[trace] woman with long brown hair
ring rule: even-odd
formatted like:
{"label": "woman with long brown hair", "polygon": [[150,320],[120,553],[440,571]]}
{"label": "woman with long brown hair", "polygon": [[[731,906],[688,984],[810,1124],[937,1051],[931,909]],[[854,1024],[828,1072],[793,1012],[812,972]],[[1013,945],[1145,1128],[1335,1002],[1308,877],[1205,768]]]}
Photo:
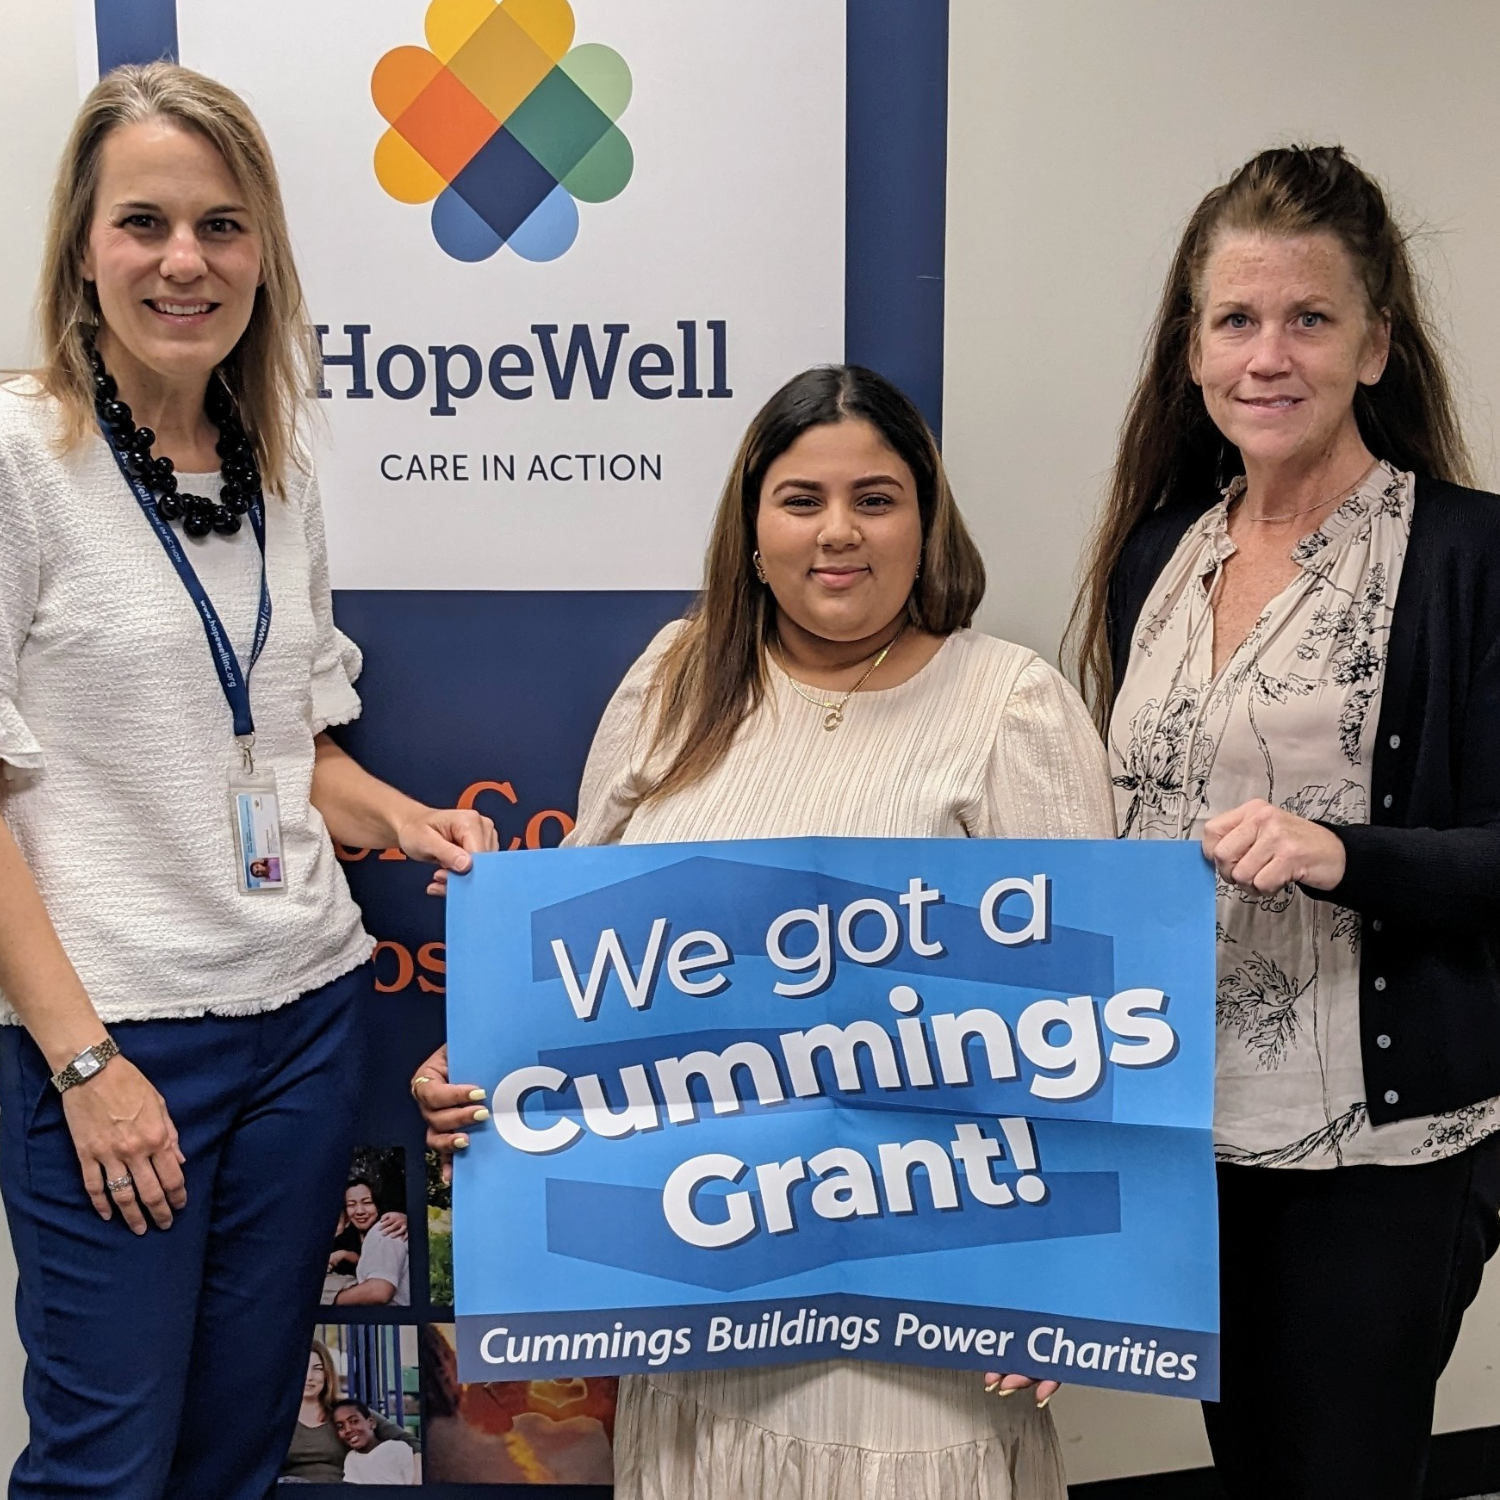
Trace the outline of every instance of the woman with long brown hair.
{"label": "woman with long brown hair", "polygon": [[113,71],[85,99],[57,174],[41,292],[44,367],[0,392],[0,1180],[19,1270],[17,1305],[30,1436],[9,1481],[11,1498],[261,1500],[286,1451],[339,1188],[353,1145],[370,940],[338,866],[332,842],[401,847],[408,855],[461,871],[495,836],[476,813],[425,807],[365,773],[326,733],[358,715],[359,650],[334,627],[318,485],[296,431],[312,373],[308,327],[270,151],[249,109],[230,89],[171,63]]}
{"label": "woman with long brown hair", "polygon": [[1219,877],[1217,1153],[1221,1221],[1222,1399],[1203,1410],[1217,1466],[1235,1500],[1413,1500],[1421,1493],[1436,1386],[1500,1229],[1500,499],[1472,490],[1452,396],[1406,247],[1379,186],[1336,147],[1270,149],[1251,160],[1195,209],[1176,255],[1121,441],[1111,489],[1075,614],[1080,671],[1108,737],[1119,820],[1126,837],[1199,838]]}
{"label": "woman with long brown hair", "polygon": [[[587,764],[572,843],[666,842],[815,835],[862,837],[1111,837],[1114,831],[1102,747],[1075,692],[1034,653],[970,629],[984,587],[983,565],[956,508],[933,438],[910,401],[877,375],[854,366],[807,370],[776,393],[753,421],[732,466],[709,545],[703,592],[690,618],[665,628],[627,675],[604,714]],[[1061,1456],[1046,1404],[1053,1382],[1010,1402],[990,1399],[976,1374],[845,1361],[623,1379],[616,1432],[617,1492],[624,1500],[970,1500],[1061,1500],[1066,1491]],[[452,1150],[477,1113],[469,1087],[448,1085],[442,1051],[412,1081],[435,1147]],[[993,1382],[1008,1396],[1034,1383],[1011,1375]]]}

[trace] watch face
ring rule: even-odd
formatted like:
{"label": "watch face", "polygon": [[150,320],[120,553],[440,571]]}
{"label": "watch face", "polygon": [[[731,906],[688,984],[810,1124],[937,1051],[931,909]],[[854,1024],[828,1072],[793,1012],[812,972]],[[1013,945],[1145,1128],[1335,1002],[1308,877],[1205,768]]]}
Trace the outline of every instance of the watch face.
{"label": "watch face", "polygon": [[80,1078],[85,1079],[90,1078],[102,1068],[103,1064],[91,1050],[81,1055],[75,1062],[74,1066]]}

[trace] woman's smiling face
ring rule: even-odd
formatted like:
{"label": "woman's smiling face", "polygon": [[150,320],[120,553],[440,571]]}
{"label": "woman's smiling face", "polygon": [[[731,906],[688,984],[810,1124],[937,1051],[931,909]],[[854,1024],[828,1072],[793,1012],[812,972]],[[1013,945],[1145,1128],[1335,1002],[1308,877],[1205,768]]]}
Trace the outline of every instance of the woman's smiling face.
{"label": "woman's smiling face", "polygon": [[755,537],[767,583],[780,609],[801,629],[830,641],[859,641],[879,633],[905,609],[920,562],[923,538],[916,481],[909,467],[871,423],[856,418],[810,428],[769,466],[761,487]]}
{"label": "woman's smiling face", "polygon": [[1321,233],[1284,237],[1244,231],[1226,231],[1218,237],[1204,270],[1190,367],[1213,422],[1250,465],[1313,467],[1358,433],[1352,405],[1358,384],[1374,384],[1383,372],[1389,348],[1389,324],[1372,310],[1349,253],[1333,234]]}
{"label": "woman's smiling face", "polygon": [[345,1212],[351,1224],[362,1233],[368,1230],[376,1221],[379,1216],[378,1209],[370,1189],[363,1184],[353,1184],[345,1190]]}
{"label": "woman's smiling face", "polygon": [[82,274],[95,285],[101,316],[99,350],[111,368],[130,360],[168,382],[203,379],[232,352],[249,324],[261,275],[261,241],[244,196],[220,153],[208,140],[167,120],[158,118],[116,127],[104,141]]}

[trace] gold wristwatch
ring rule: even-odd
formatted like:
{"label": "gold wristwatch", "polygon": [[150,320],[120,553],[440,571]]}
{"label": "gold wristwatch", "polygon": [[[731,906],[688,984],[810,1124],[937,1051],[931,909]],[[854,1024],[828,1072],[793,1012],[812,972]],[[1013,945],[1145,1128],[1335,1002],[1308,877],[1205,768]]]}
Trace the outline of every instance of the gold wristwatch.
{"label": "gold wristwatch", "polygon": [[97,1075],[111,1058],[119,1054],[119,1048],[111,1037],[106,1036],[104,1040],[83,1050],[64,1068],[51,1076],[51,1081],[60,1093]]}

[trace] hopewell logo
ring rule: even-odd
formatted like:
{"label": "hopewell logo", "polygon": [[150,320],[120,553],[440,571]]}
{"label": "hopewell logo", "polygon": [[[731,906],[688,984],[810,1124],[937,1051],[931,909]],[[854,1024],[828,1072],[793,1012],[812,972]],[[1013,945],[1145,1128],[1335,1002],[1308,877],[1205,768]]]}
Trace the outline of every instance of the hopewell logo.
{"label": "hopewell logo", "polygon": [[604,202],[620,194],[634,169],[630,144],[616,123],[630,101],[633,80],[621,55],[595,42],[572,47],[576,21],[566,0],[432,0],[425,17],[427,47],[401,46],[384,54],[370,79],[374,103],[390,126],[377,144],[374,163],[377,180],[388,194],[404,204],[432,203],[431,226],[438,245],[454,259],[471,262],[485,260],[506,245],[526,260],[548,262],[571,247],[579,228],[578,202]]}

